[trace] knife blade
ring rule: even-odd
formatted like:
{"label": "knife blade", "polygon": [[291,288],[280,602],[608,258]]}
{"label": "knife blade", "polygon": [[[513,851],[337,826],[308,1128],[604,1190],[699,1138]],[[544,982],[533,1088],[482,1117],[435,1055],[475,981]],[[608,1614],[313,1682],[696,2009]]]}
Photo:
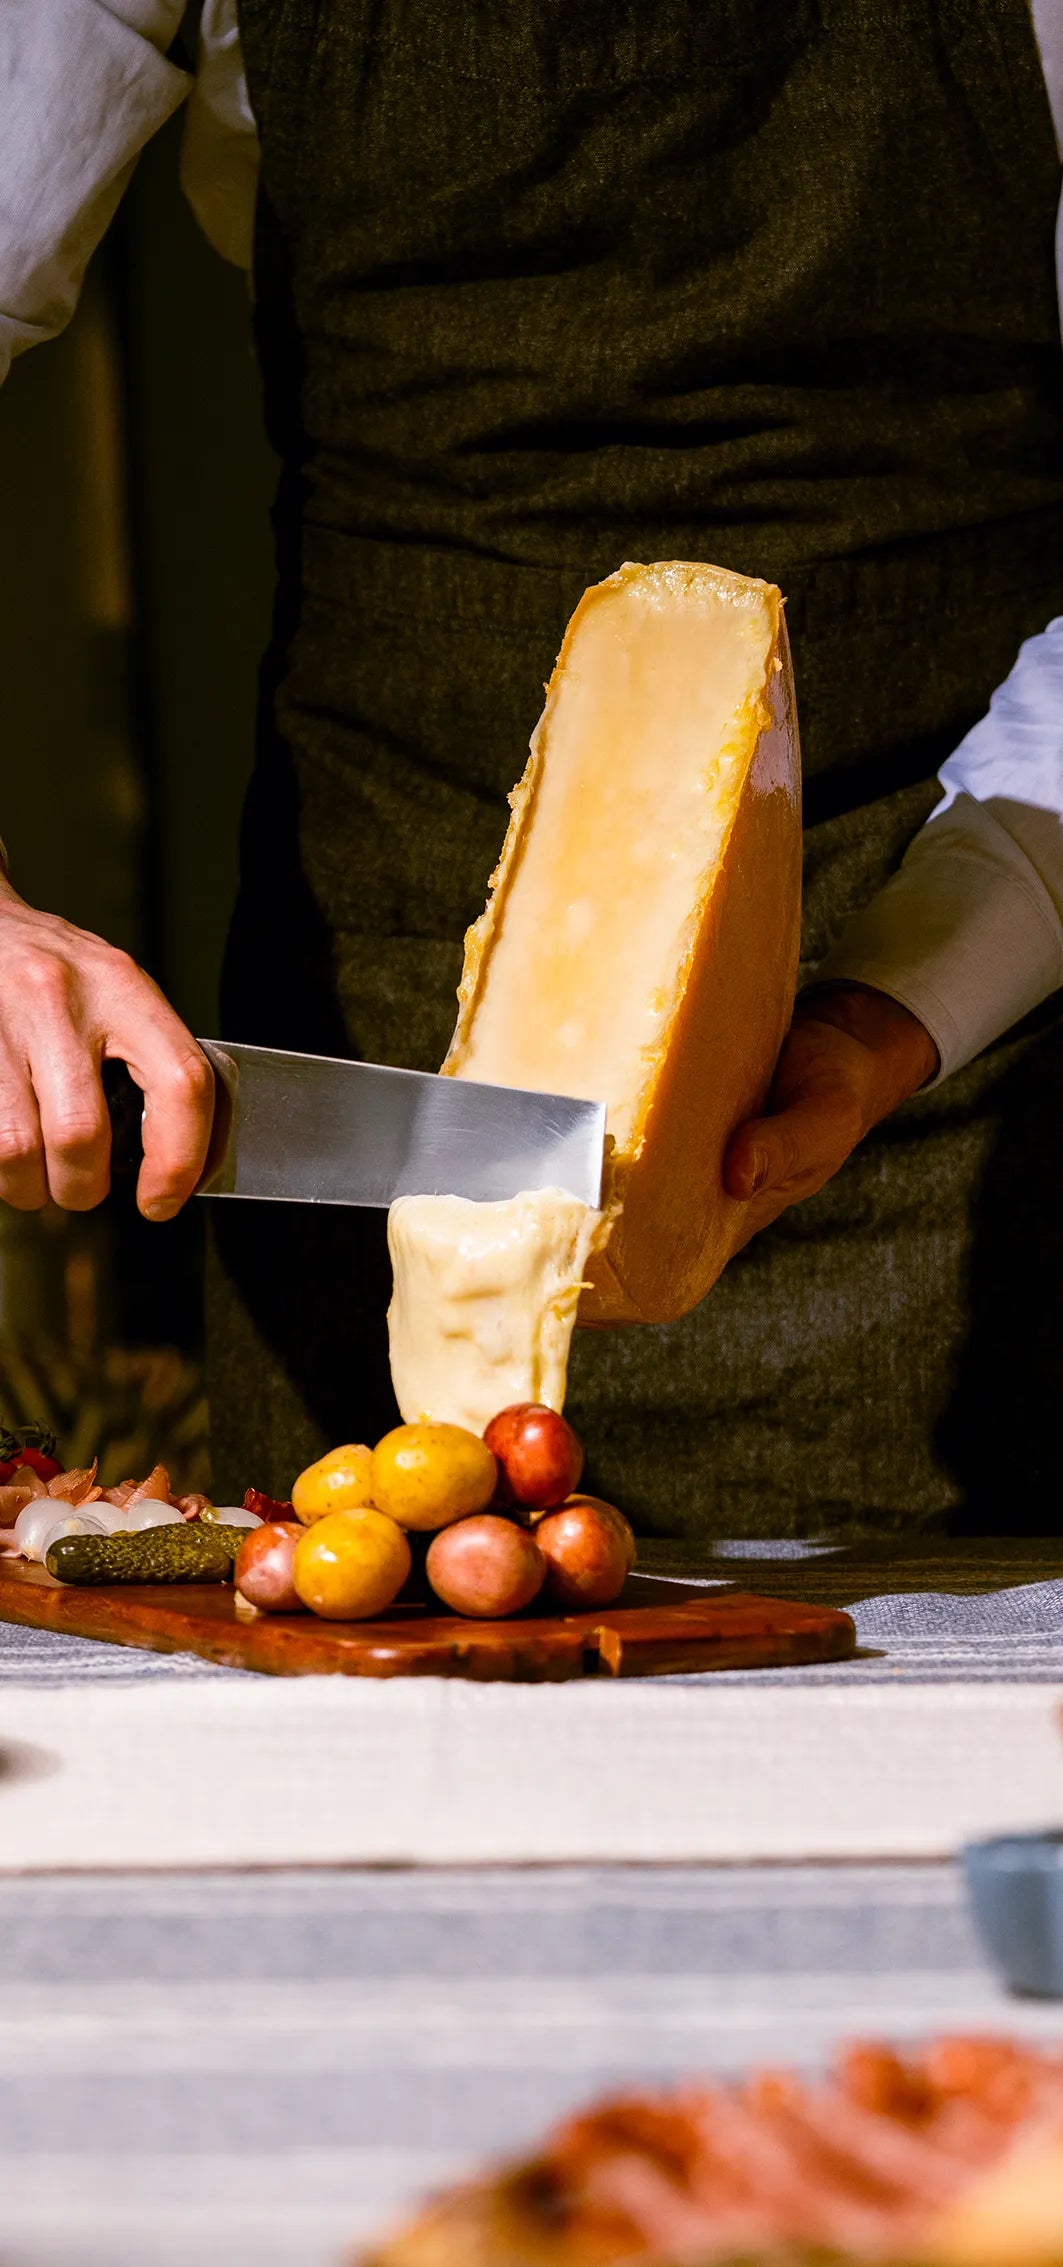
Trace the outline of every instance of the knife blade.
{"label": "knife blade", "polygon": [[490,1202],[542,1187],[562,1187],[594,1208],[600,1204],[606,1112],[604,1104],[377,1065],[200,1039],[216,1077],[215,1120],[207,1162],[197,1195],[385,1208],[404,1194],[451,1194]]}

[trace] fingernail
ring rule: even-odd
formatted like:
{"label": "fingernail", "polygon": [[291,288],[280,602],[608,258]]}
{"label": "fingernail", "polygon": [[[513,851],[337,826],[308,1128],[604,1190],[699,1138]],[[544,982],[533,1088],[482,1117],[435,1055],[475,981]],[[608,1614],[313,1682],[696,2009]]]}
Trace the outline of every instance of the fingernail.
{"label": "fingernail", "polygon": [[769,1168],[769,1160],[766,1152],[759,1148],[754,1151],[752,1185],[751,1194],[755,1195],[760,1192],[767,1180]]}
{"label": "fingernail", "polygon": [[144,1217],[154,1223],[162,1223],[173,1219],[180,1208],[176,1200],[161,1198],[152,1201],[142,1207]]}

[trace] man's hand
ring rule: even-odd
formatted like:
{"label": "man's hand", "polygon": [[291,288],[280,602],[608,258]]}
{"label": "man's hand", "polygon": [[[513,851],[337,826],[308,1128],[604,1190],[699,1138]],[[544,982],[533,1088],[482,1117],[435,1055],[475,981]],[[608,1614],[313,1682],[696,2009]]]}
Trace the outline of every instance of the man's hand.
{"label": "man's hand", "polygon": [[938,1055],[930,1035],[914,1015],[883,993],[858,985],[837,984],[801,996],[777,1065],[766,1116],[743,1123],[732,1136],[724,1159],[724,1181],[729,1194],[749,1203],[747,1240],[793,1203],[815,1193],[835,1174],[870,1128],[923,1085],[937,1071]]}
{"label": "man's hand", "polygon": [[171,1218],[192,1191],[203,1168],[212,1123],[213,1079],[210,1066],[156,986],[129,956],[54,916],[33,910],[0,875],[0,1199],[21,1210],[36,1210],[51,1197],[65,1210],[84,1211],[101,1201],[109,1187],[110,1127],[99,1071],[103,1059],[122,1059],[144,1093],[143,1158],[136,1195],[141,1212],[154,1221]]}

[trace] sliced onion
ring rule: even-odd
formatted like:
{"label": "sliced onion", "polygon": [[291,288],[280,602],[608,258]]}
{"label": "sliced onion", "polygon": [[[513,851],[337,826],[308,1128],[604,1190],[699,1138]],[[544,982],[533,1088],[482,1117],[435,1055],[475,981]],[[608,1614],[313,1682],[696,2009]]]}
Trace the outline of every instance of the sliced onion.
{"label": "sliced onion", "polygon": [[260,1517],[241,1507],[227,1506],[210,1506],[199,1515],[202,1523],[244,1527],[250,1529],[259,1527],[264,1524]]}

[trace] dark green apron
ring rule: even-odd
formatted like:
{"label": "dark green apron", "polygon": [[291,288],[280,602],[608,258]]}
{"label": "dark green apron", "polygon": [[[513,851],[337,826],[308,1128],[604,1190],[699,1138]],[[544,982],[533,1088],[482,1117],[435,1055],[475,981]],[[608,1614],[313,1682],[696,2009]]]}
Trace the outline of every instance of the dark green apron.
{"label": "dark green apron", "polygon": [[[450,1036],[464,927],[481,908],[515,779],[566,620],[585,585],[630,558],[702,557],[777,581],[788,595],[806,764],[808,958],[883,880],[935,799],[934,771],[1013,663],[1020,641],[1063,606],[1063,382],[1053,262],[1058,159],[1025,0],[406,0],[241,0],[242,35],[264,156],[256,292],[269,421],[285,464],[277,510],[279,601],[224,1002],[232,1036],[435,1068]],[[671,1328],[576,1336],[570,1411],[588,1438],[591,1478],[651,1529],[694,1534],[913,1526],[952,1516],[1029,1524],[1045,1516],[1039,1361],[1057,1389],[1059,1305],[1035,1280],[1052,1249],[1040,1176],[1056,1154],[1063,1051],[1050,1019],[893,1119],[829,1188],[750,1246],[695,1316]],[[279,1490],[326,1442],[374,1435],[391,1417],[383,1320],[389,1279],[380,1217],[220,1207],[213,1401],[219,1485],[254,1479]]]}

